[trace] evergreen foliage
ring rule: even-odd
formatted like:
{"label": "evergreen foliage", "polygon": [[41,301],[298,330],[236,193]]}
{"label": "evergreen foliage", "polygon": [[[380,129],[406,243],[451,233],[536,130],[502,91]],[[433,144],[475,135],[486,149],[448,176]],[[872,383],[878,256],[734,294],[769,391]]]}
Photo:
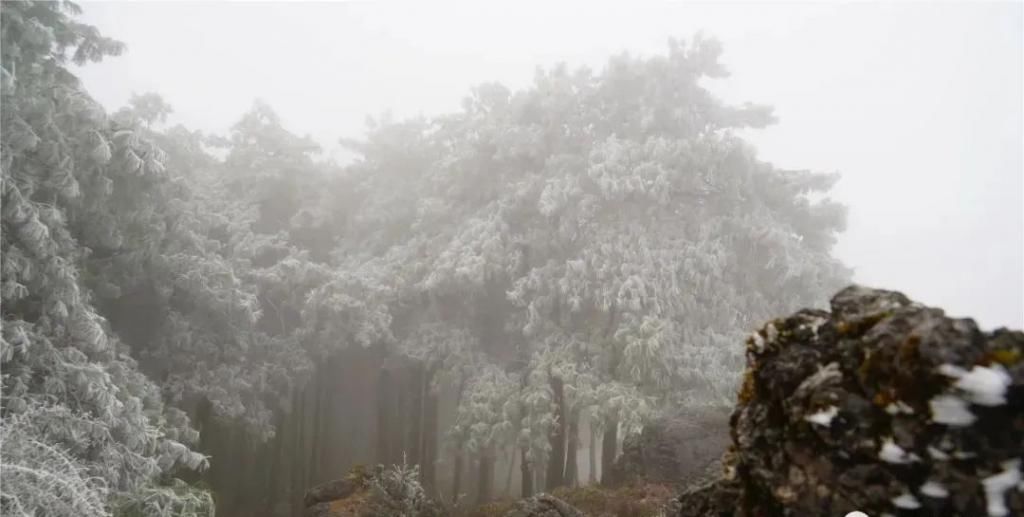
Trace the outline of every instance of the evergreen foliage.
{"label": "evergreen foliage", "polygon": [[[617,56],[601,72],[560,66],[538,73],[533,85],[515,93],[496,83],[475,87],[459,112],[428,119],[372,121],[365,140],[348,143],[360,158],[345,169],[323,160],[313,140],[290,133],[268,104],[257,102],[224,137],[165,126],[172,108],[156,94],[136,95],[125,108],[109,115],[84,91],[68,67],[123,52],[123,45],[76,21],[74,3],[18,1],[2,3],[2,225],[3,509],[15,515],[210,515],[211,495],[178,479],[210,461],[194,450],[208,418],[239,427],[257,444],[275,436],[274,417],[285,413],[318,364],[348,347],[374,347],[423,361],[431,392],[456,391],[459,404],[446,432],[455,448],[493,459],[500,449],[520,450],[524,462],[566,461],[552,444],[582,419],[615,440],[635,431],[661,406],[731,399],[743,361],[742,336],[756,323],[803,306],[820,305],[849,275],[830,253],[845,218],[844,208],[826,198],[836,176],[780,169],[761,161],[735,131],[772,122],[770,110],[756,105],[729,106],[712,97],[701,81],[724,76],[716,41],[671,42],[665,56]],[[379,477],[382,495],[416,475],[401,468]],[[421,496],[399,493],[403,505]]]}

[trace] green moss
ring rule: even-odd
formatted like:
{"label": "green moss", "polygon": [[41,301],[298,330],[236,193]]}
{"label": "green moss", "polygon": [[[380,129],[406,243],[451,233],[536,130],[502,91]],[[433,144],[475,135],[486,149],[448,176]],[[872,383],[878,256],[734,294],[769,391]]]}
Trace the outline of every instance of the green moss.
{"label": "green moss", "polygon": [[1000,349],[989,352],[986,358],[988,363],[997,363],[1007,367],[1015,365],[1021,360],[1021,353],[1015,349]]}
{"label": "green moss", "polygon": [[745,370],[743,377],[743,381],[738,396],[738,400],[739,404],[747,404],[756,396],[756,382],[754,376],[754,371],[752,367]]}
{"label": "green moss", "polygon": [[885,311],[878,313],[869,315],[864,317],[859,320],[853,322],[841,321],[835,324],[836,331],[840,336],[849,337],[858,337],[862,335],[867,331],[883,320],[893,316],[893,311]]}

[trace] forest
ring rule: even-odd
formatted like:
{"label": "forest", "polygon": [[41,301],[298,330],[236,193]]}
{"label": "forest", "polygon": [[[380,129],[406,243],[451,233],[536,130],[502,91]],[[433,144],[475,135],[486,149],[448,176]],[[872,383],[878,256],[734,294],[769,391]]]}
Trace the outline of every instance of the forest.
{"label": "forest", "polygon": [[344,143],[357,157],[344,165],[325,158],[315,140],[286,129],[272,107],[258,99],[226,134],[206,134],[166,122],[173,108],[156,93],[140,93],[121,109],[108,113],[81,85],[74,68],[121,54],[127,47],[79,20],[80,8],[72,2],[2,2],[2,343],[2,514],[16,516],[301,515],[305,491],[361,465],[391,465],[450,510],[570,486],[600,485],[628,439],[654,417],[683,408],[698,411],[732,407],[743,371],[746,335],[766,321],[805,307],[823,307],[852,274],[832,253],[847,210],[828,197],[838,175],[775,168],[736,133],[774,123],[772,110],[762,105],[728,105],[706,90],[702,80],[726,76],[720,43],[705,37],[670,41],[659,56],[616,55],[598,70],[556,64],[539,70],[531,86],[514,91],[494,82],[471,89],[459,110],[440,116],[368,120],[365,137]]}

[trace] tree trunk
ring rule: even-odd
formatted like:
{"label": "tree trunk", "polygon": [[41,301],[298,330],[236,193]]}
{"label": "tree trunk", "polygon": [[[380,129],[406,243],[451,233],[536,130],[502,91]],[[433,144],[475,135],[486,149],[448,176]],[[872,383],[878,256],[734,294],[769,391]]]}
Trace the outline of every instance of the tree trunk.
{"label": "tree trunk", "polygon": [[597,459],[597,445],[598,433],[596,427],[593,422],[593,416],[590,419],[590,433],[588,442],[589,456],[589,462],[588,483],[593,484],[597,483],[597,472],[598,468]]}
{"label": "tree trunk", "polygon": [[318,368],[308,388],[311,392],[312,404],[310,417],[312,422],[310,433],[311,433],[306,473],[306,484],[305,488],[309,488],[317,483],[319,473],[316,471],[318,470],[319,456],[321,455],[320,444],[322,432],[321,428],[323,424],[322,392],[321,385],[326,372]]}
{"label": "tree trunk", "polygon": [[484,451],[480,458],[479,465],[479,480],[477,500],[477,504],[481,505],[490,501],[492,497],[493,478],[494,470],[494,457],[492,451]]}
{"label": "tree trunk", "polygon": [[614,462],[617,450],[618,430],[618,423],[615,419],[605,425],[602,443],[601,474],[601,483],[607,486],[611,484],[611,467]]}
{"label": "tree trunk", "polygon": [[528,459],[527,447],[521,448],[520,460],[521,480],[521,498],[527,498],[533,495],[533,483],[534,477],[530,462]]}
{"label": "tree trunk", "polygon": [[394,405],[391,409],[391,428],[392,432],[391,453],[391,458],[388,464],[395,465],[405,463],[407,454],[409,440],[406,432],[407,428],[409,394],[408,390],[409,384],[408,374],[403,369],[399,369],[393,377],[395,382],[394,399]]}
{"label": "tree trunk", "polygon": [[511,497],[511,483],[513,475],[516,459],[516,452],[514,447],[510,447],[509,451],[508,460],[509,464],[508,469],[504,490],[502,495],[506,497]]}
{"label": "tree trunk", "polygon": [[549,436],[551,454],[549,458],[546,480],[546,488],[548,492],[563,485],[565,462],[566,419],[563,388],[563,382],[559,377],[551,376],[550,383],[555,404],[555,424]]}
{"label": "tree trunk", "polygon": [[[463,465],[463,460],[462,449],[463,443],[457,443],[455,451],[454,470],[452,490],[452,499],[453,503],[457,502],[460,494]],[[457,411],[461,403],[462,398],[467,380],[467,376],[464,372],[460,378],[456,394],[455,406]]]}
{"label": "tree trunk", "polygon": [[427,377],[424,425],[423,464],[421,468],[422,485],[430,494],[434,490],[436,481],[435,471],[436,466],[438,439],[438,425],[439,421],[438,410],[438,395],[432,392],[430,386],[433,375],[432,371]]}
{"label": "tree trunk", "polygon": [[574,410],[570,412],[568,420],[568,431],[565,466],[564,483],[568,486],[573,487],[578,485],[578,478],[577,451],[579,447],[579,410]]}
{"label": "tree trunk", "polygon": [[423,381],[425,372],[421,364],[417,363],[412,368],[408,382],[410,390],[406,390],[409,394],[408,417],[408,429],[406,434],[408,445],[408,463],[419,465],[422,470],[422,431],[424,402]]}
{"label": "tree trunk", "polygon": [[461,451],[461,445],[460,443],[459,448],[456,452],[454,462],[454,467],[452,491],[452,499],[453,503],[458,502],[460,494],[463,465],[464,460]]}
{"label": "tree trunk", "polygon": [[391,459],[391,453],[390,440],[392,435],[391,430],[391,398],[392,381],[390,373],[387,369],[382,367],[378,378],[377,395],[377,433],[376,437],[377,441],[376,461],[381,464],[388,464]]}

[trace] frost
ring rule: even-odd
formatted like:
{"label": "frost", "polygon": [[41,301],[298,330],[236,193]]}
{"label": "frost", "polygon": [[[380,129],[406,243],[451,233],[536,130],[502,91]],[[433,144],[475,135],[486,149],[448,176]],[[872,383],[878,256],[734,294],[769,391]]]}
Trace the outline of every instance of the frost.
{"label": "frost", "polygon": [[907,452],[894,442],[892,438],[886,438],[879,452],[879,458],[886,462],[896,464],[904,464],[919,460],[917,456],[913,454],[907,454]]}
{"label": "frost", "polygon": [[905,414],[914,414],[913,408],[901,401],[896,401],[889,404],[885,407],[885,411],[890,415],[894,415],[902,413]]}
{"label": "frost", "polygon": [[949,364],[942,364],[938,369],[939,373],[948,377],[955,378],[959,379],[960,378],[967,374],[966,370],[958,366]]}
{"label": "frost", "polygon": [[949,494],[948,490],[941,484],[935,481],[929,480],[920,487],[920,492],[925,495],[935,498],[946,498]]}
{"label": "frost", "polygon": [[972,402],[980,405],[991,406],[1006,404],[1006,391],[1011,382],[1011,378],[1001,365],[997,364],[991,367],[976,366],[969,372],[958,378],[955,386],[967,393]]}
{"label": "frost", "polygon": [[1005,492],[1014,486],[1022,482],[1019,459],[1002,462],[1003,472],[982,479],[982,484],[986,493],[987,507],[988,515],[992,517],[1002,517],[1010,514],[1005,502]]}
{"label": "frost", "polygon": [[934,422],[955,426],[969,426],[977,419],[969,410],[965,401],[958,397],[947,395],[941,395],[934,398],[929,402],[932,413],[932,418]]}
{"label": "frost", "polygon": [[765,341],[760,334],[760,332],[754,332],[751,337],[752,343],[756,352],[760,353],[764,351]]}
{"label": "frost", "polygon": [[931,458],[937,460],[947,460],[950,458],[948,454],[938,449],[931,446],[928,446],[927,450]]}
{"label": "frost", "polygon": [[920,503],[916,497],[909,493],[904,493],[899,496],[892,499],[892,502],[896,507],[904,509],[917,509],[921,507]]}
{"label": "frost", "polygon": [[821,410],[810,415],[805,416],[803,420],[816,424],[828,427],[834,418],[838,413],[838,408],[834,406],[830,406],[826,409]]}

